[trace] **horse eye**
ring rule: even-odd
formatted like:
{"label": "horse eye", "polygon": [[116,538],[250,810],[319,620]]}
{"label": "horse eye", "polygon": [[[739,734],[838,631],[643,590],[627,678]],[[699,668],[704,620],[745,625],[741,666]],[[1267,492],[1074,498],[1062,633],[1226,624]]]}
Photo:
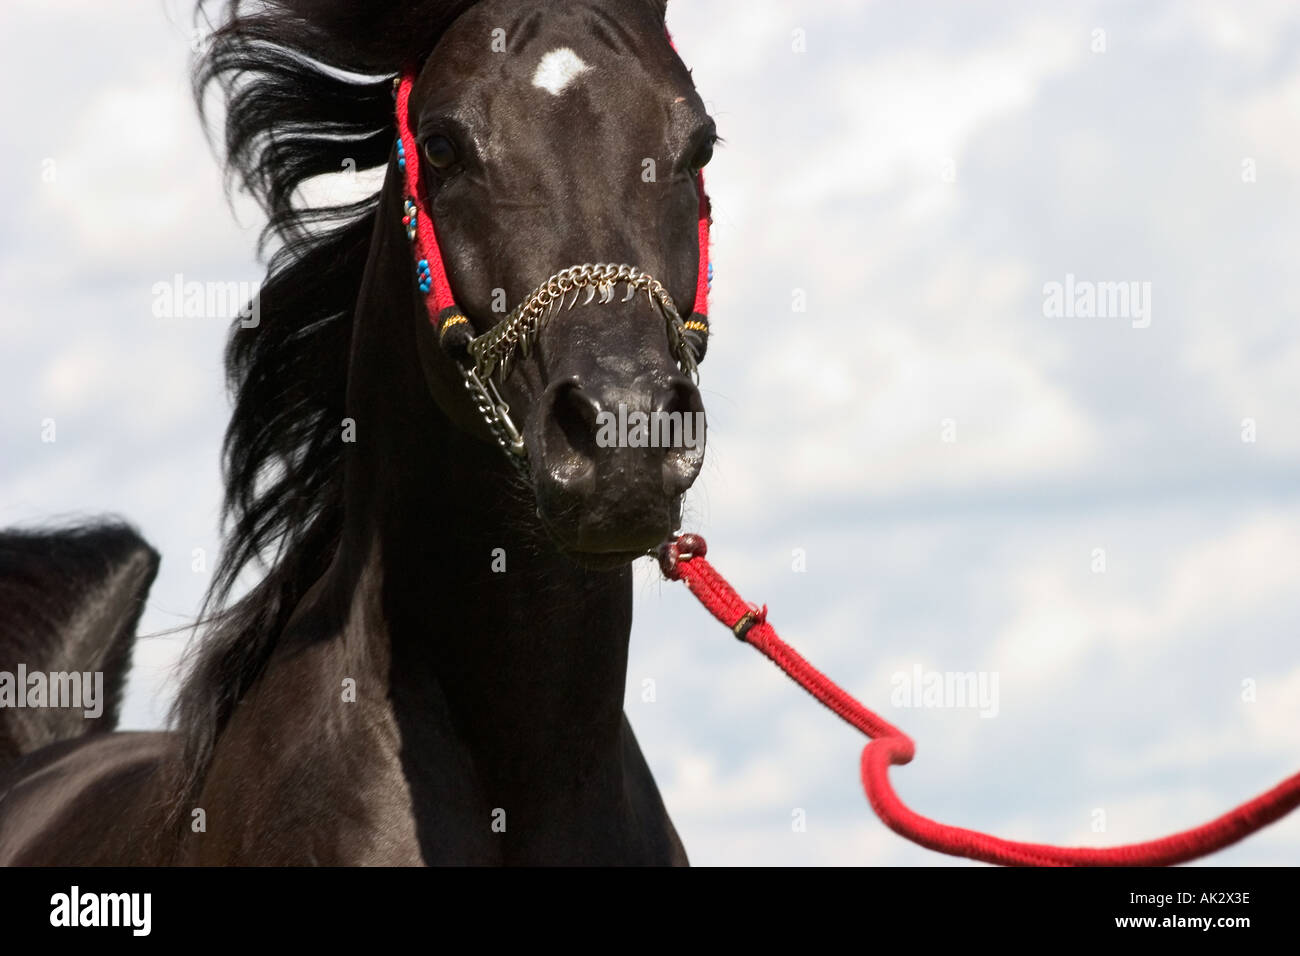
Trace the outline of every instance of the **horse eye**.
{"label": "horse eye", "polygon": [[451,167],[456,163],[458,156],[455,146],[447,137],[440,135],[434,135],[424,142],[424,155],[429,164],[436,169],[445,170]]}
{"label": "horse eye", "polygon": [[714,142],[710,139],[699,147],[691,161],[691,168],[693,172],[698,172],[708,165],[713,158],[714,150]]}

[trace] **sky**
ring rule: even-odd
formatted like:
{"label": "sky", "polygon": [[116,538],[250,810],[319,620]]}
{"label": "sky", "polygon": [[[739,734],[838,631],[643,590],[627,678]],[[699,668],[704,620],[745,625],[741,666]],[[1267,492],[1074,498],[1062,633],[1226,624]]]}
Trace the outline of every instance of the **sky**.
{"label": "sky", "polygon": [[[706,535],[714,564],[815,664],[917,741],[917,758],[891,775],[901,796],[925,816],[1014,839],[1097,847],[1151,838],[1201,823],[1274,785],[1300,766],[1300,338],[1292,330],[1300,305],[1300,7],[1289,1],[1036,3],[671,0],[669,25],[725,140],[707,174],[715,212],[711,343],[701,382],[709,419],[708,461],[687,505],[686,528]],[[155,315],[154,286],[174,279],[257,282],[257,211],[242,197],[230,203],[189,94],[190,8],[176,0],[7,0],[0,18],[6,123],[0,124],[0,382],[0,526],[114,513],[133,521],[164,557],[138,641],[122,726],[161,727],[186,635],[159,634],[193,620],[219,550],[219,444],[229,411],[220,364],[226,320]],[[874,819],[857,782],[861,739],[731,636],[646,561],[638,565],[626,709],[694,864],[941,865],[959,862],[906,843]],[[1223,864],[1300,864],[1300,814],[1213,858]],[[969,673],[988,696],[912,693]]]}

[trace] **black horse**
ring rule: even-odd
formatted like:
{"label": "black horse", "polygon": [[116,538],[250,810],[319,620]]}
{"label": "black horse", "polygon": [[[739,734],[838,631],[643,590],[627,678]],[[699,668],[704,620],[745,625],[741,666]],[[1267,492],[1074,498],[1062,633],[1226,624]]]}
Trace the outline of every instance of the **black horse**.
{"label": "black horse", "polygon": [[[106,734],[137,617],[158,561],[145,543],[121,527],[0,539],[1,596],[33,607],[0,642],[0,665],[107,671],[111,705],[99,722],[63,712],[0,712],[0,863],[155,864],[685,863],[685,854],[622,709],[632,605],[631,564],[674,530],[701,456],[670,448],[607,447],[593,438],[599,413],[617,408],[701,412],[699,393],[681,369],[669,328],[644,296],[576,304],[555,316],[501,387],[529,452],[524,475],[500,452],[426,314],[406,231],[394,116],[394,76],[418,69],[410,113],[429,199],[455,297],[479,334],[550,276],[577,262],[629,262],[656,278],[686,316],[698,288],[700,178],[717,136],[665,29],[665,0],[503,0],[359,4],[346,0],[235,0],[221,7],[218,27],[195,73],[199,97],[214,84],[226,93],[226,150],[232,171],[265,205],[274,252],[255,329],[232,328],[226,360],[236,408],[225,441],[227,541],[190,673],[176,704],[176,732]],[[381,192],[362,203],[320,209],[299,205],[300,184],[348,166],[388,169]],[[268,572],[244,598],[230,598],[238,575],[267,555]],[[60,574],[39,564],[54,549],[72,554]]]}

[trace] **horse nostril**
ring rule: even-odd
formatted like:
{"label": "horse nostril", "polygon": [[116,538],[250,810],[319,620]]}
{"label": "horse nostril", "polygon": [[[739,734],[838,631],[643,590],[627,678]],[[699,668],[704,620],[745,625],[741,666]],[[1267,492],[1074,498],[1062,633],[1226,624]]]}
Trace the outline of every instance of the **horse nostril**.
{"label": "horse nostril", "polygon": [[655,410],[673,415],[672,427],[675,438],[680,438],[680,444],[666,449],[663,464],[663,487],[666,494],[674,497],[688,490],[698,475],[702,464],[705,435],[704,412],[702,398],[697,388],[689,379],[678,377],[673,380],[668,388],[659,394]]}
{"label": "horse nostril", "polygon": [[596,457],[597,416],[601,409],[599,403],[574,380],[557,384],[551,395],[550,422],[553,428],[554,445],[560,446],[551,450],[562,453],[557,457],[568,460],[566,470],[573,476],[587,469]]}
{"label": "horse nostril", "polygon": [[[616,483],[643,484],[646,490],[658,488],[671,499],[680,495],[692,485],[702,462],[705,430],[702,400],[696,387],[686,378],[678,375],[654,390],[622,387],[585,388],[576,377],[552,382],[539,406],[538,461],[552,490],[569,494],[588,495],[594,493],[599,474]],[[633,498],[626,487],[621,503],[628,505]]]}
{"label": "horse nostril", "polygon": [[654,410],[683,416],[701,414],[703,410],[703,403],[697,387],[688,379],[681,376],[673,379],[669,387],[658,395]]}
{"label": "horse nostril", "polygon": [[583,446],[591,444],[597,427],[597,417],[600,411],[599,403],[574,381],[557,390],[554,407],[554,413],[557,421],[571,444],[578,450],[586,450]]}

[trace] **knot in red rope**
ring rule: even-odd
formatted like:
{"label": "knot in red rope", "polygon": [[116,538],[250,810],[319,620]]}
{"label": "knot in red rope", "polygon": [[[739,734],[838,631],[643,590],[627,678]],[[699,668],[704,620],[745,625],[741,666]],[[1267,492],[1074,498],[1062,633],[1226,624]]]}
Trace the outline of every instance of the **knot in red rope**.
{"label": "knot in red rope", "polygon": [[704,558],[707,554],[707,544],[703,537],[697,534],[688,533],[666,541],[657,548],[657,556],[662,574],[670,580],[681,580],[682,573],[678,566],[680,561],[686,561],[696,557]]}

